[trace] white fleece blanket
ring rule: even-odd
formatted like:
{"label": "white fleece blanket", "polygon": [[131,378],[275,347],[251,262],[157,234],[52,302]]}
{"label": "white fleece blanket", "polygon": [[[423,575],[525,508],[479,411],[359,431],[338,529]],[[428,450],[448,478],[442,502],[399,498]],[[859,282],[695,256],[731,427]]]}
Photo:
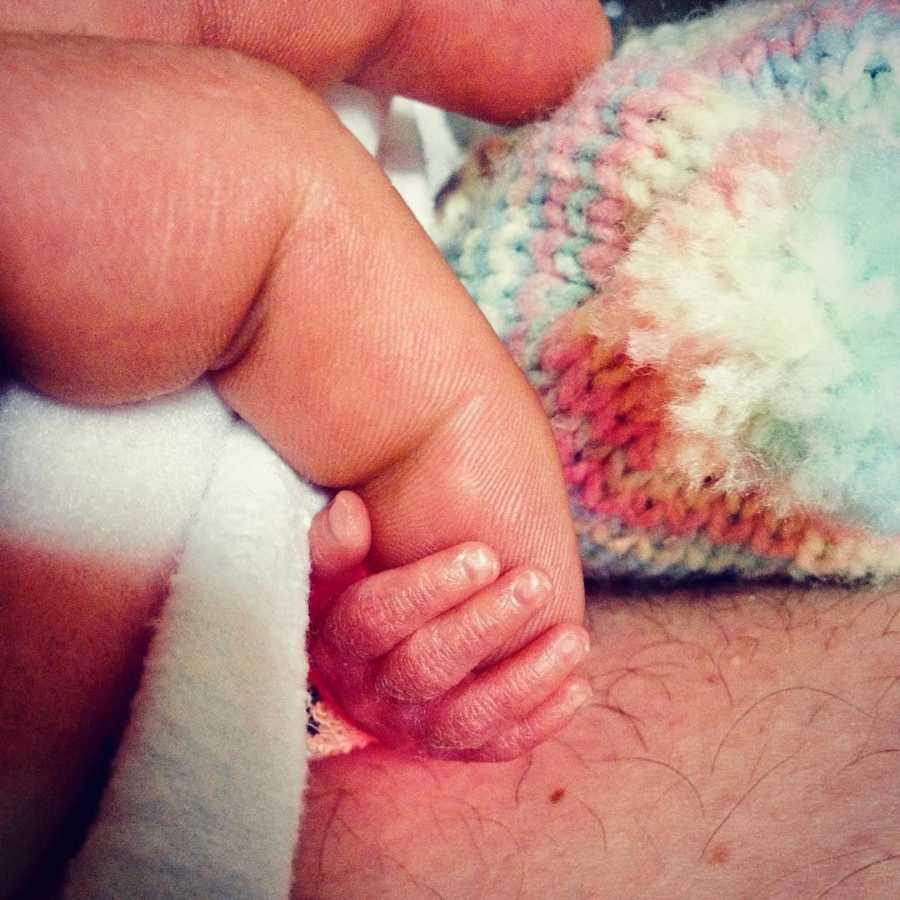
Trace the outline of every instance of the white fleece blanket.
{"label": "white fleece blanket", "polygon": [[[0,393],[0,533],[67,553],[174,568],[130,717],[96,821],[67,875],[67,898],[285,898],[289,892],[307,768],[305,694],[309,523],[324,501],[323,494],[300,480],[254,433],[227,410],[206,382],[181,394],[145,404],[107,410],[77,408],[55,403],[15,384]],[[458,151],[440,112],[404,101],[386,104],[358,89],[340,87],[327,97],[344,122],[379,160],[426,229],[431,227],[431,197],[458,161]]]}

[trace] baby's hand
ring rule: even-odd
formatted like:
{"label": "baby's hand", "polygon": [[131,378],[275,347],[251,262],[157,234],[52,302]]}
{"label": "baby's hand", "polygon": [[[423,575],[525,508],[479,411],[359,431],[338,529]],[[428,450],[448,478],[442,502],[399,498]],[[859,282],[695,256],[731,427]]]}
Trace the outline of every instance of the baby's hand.
{"label": "baby's hand", "polygon": [[[479,664],[508,641],[551,596],[551,580],[538,569],[521,565],[501,575],[497,555],[484,544],[471,542],[445,550],[406,566],[364,577],[347,587],[335,590],[315,609],[310,648],[315,667],[336,700],[357,723],[387,745],[437,757],[468,760],[503,760],[518,757],[559,731],[591,693],[587,682],[571,672],[588,650],[588,635],[579,625],[563,624],[550,628],[512,656],[481,670]],[[352,566],[363,557],[368,536],[368,519],[360,499],[344,491],[339,502],[346,542],[337,539],[320,518],[312,533],[313,557],[326,560],[317,573],[335,574],[341,560]]]}

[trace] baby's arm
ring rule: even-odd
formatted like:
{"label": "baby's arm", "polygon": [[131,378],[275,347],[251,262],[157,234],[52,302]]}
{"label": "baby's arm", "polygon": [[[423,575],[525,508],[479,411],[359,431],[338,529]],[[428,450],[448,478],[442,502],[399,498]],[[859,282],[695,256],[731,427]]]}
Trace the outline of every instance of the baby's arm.
{"label": "baby's arm", "polygon": [[[546,605],[502,650],[518,649],[554,623],[580,621],[583,610],[583,582],[561,469],[550,430],[536,396],[483,317],[381,176],[378,167],[349,138],[335,141],[329,113],[320,113],[329,120],[304,132],[304,196],[255,305],[257,327],[235,339],[239,359],[215,377],[219,392],[298,470],[317,483],[358,490],[371,515],[374,553],[383,566],[402,566],[461,543],[477,540],[496,550],[503,570],[519,565],[535,565],[548,574],[553,585]],[[323,231],[326,211],[334,212],[327,174],[334,168],[353,174],[341,192],[341,229]],[[314,295],[326,258],[328,291],[315,302],[298,302],[297,297]],[[381,208],[396,223],[389,233],[368,211]],[[318,112],[304,111],[314,123]]]}
{"label": "baby's arm", "polygon": [[500,576],[496,554],[481,544],[464,544],[409,565],[367,577],[358,568],[355,583],[345,573],[367,555],[369,524],[364,505],[356,495],[344,491],[314,520],[310,538],[314,572],[313,613],[310,646],[318,675],[347,712],[390,746],[446,758],[489,761],[516,758],[559,731],[590,694],[590,685],[571,671],[587,652],[587,634],[574,625],[557,625],[506,660],[483,670],[480,664],[538,613],[549,597],[549,579],[534,568],[520,567]]}

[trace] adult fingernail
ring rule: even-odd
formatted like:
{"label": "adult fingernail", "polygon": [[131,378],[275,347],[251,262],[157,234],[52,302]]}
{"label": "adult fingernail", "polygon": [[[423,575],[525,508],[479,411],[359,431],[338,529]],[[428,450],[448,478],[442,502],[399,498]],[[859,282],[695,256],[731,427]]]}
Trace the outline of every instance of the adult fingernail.
{"label": "adult fingernail", "polygon": [[513,592],[517,600],[524,605],[539,606],[547,597],[550,590],[550,583],[548,578],[540,572],[528,571],[521,574],[513,584]]}

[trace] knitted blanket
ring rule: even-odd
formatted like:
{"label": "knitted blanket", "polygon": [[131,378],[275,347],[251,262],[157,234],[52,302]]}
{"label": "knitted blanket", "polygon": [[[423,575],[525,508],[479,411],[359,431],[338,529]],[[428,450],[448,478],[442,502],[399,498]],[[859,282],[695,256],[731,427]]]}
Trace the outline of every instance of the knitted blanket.
{"label": "knitted blanket", "polygon": [[541,396],[562,456],[587,575],[678,579],[722,573],[751,577],[885,578],[900,572],[900,4],[893,0],[815,0],[735,5],[707,17],[630,35],[614,61],[584,83],[574,98],[548,120],[484,145],[444,198],[445,255]]}

